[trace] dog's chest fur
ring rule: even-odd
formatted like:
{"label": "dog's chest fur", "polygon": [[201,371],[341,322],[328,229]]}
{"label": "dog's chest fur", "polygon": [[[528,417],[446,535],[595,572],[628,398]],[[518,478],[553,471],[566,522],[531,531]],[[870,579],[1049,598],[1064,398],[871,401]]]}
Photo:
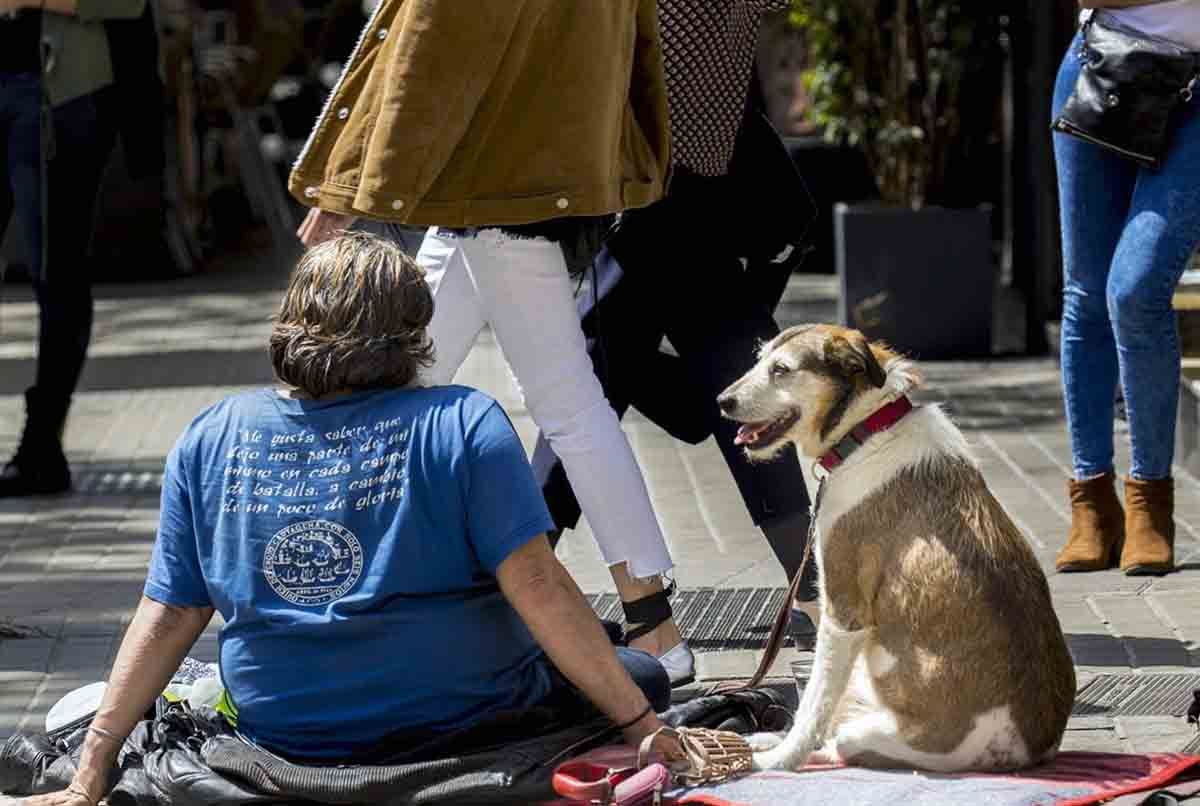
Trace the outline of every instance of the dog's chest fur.
{"label": "dog's chest fur", "polygon": [[[990,766],[1020,766],[1053,751],[1065,726],[1075,689],[1073,665],[1051,604],[1048,587],[1031,549],[987,488],[958,429],[936,407],[921,407],[888,432],[874,436],[826,481],[817,522],[824,618],[841,630],[868,631],[863,653],[871,691],[851,692],[860,699],[873,698],[903,722],[906,713],[920,718],[899,727],[913,751],[947,755],[967,745],[973,725],[986,714],[1004,713],[1021,741],[980,750],[998,755]],[[1007,757],[1006,753],[1028,754],[1029,758]]]}

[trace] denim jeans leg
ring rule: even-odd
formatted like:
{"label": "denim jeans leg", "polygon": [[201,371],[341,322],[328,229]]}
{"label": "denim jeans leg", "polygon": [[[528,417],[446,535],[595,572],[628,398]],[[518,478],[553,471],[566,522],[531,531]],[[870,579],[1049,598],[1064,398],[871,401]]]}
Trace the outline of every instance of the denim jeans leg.
{"label": "denim jeans leg", "polygon": [[1108,281],[1107,296],[1110,317],[1114,325],[1123,388],[1130,427],[1132,458],[1130,474],[1138,480],[1158,480],[1171,476],[1180,374],[1180,349],[1171,297],[1200,239],[1200,108],[1194,103],[1186,108],[1173,135],[1171,149],[1161,171],[1141,170]]}
{"label": "denim jeans leg", "polygon": [[420,227],[411,227],[390,222],[364,218],[355,222],[353,229],[370,233],[394,242],[409,256],[415,259],[419,252],[426,232],[426,228]]}
{"label": "denim jeans leg", "polygon": [[635,683],[642,691],[656,712],[665,711],[671,704],[671,686],[667,672],[658,659],[643,651],[624,647],[616,647],[617,657]]}
{"label": "denim jeans leg", "polygon": [[[637,687],[641,690],[656,713],[661,713],[671,706],[671,686],[667,672],[657,658],[643,651],[617,645],[615,651],[618,659]],[[550,677],[551,689],[542,704],[554,710],[566,722],[573,722],[598,715],[598,711],[585,695],[556,668],[551,664]]]}
{"label": "denim jeans leg", "polygon": [[[1081,479],[1109,472],[1113,467],[1113,436],[1114,398],[1118,381],[1117,350],[1106,301],[1109,272],[1131,202],[1138,173],[1136,165],[1088,143],[1061,133],[1053,134],[1059,188],[1064,267],[1064,305],[1061,336],[1061,358],[1065,406],[1072,451],[1074,475]],[[1057,115],[1072,92],[1080,70],[1078,38],[1063,60],[1055,88],[1053,114]]]}

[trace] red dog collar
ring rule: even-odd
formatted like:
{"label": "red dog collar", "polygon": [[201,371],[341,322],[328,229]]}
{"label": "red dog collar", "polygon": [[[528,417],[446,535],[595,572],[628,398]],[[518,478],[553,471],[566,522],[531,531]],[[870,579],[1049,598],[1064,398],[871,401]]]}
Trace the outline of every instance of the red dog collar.
{"label": "red dog collar", "polygon": [[854,428],[828,452],[817,461],[826,471],[830,471],[841,464],[873,435],[889,429],[913,410],[914,406],[907,396],[903,396],[878,409]]}

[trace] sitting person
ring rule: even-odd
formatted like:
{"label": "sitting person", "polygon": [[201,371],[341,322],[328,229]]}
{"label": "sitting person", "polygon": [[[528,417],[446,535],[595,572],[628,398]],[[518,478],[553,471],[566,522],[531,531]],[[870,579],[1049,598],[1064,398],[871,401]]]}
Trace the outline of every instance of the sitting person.
{"label": "sitting person", "polygon": [[221,612],[220,668],[239,731],[248,741],[295,762],[329,765],[369,758],[384,739],[407,746],[551,703],[566,725],[604,713],[634,746],[662,726],[655,713],[670,705],[667,672],[650,654],[612,645],[575,584],[555,558],[544,533],[553,526],[521,445],[500,405],[478,391],[456,386],[421,388],[414,381],[433,356],[427,329],[434,303],[420,270],[396,245],[364,233],[350,233],[308,250],[291,279],[271,336],[269,353],[283,389],[261,389],[229,397],[198,416],[167,458],[159,530],[142,599],[124,639],[69,790],[30,799],[31,804],[97,805],[121,743],[158,696],[215,611]]}

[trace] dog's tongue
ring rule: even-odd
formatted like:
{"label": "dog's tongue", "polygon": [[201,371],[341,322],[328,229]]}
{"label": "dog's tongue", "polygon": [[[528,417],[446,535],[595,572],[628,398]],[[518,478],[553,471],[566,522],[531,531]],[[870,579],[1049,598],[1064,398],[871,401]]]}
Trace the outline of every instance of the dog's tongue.
{"label": "dog's tongue", "polygon": [[739,429],[735,439],[735,445],[751,445],[757,442],[762,434],[767,428],[769,424],[743,424]]}

